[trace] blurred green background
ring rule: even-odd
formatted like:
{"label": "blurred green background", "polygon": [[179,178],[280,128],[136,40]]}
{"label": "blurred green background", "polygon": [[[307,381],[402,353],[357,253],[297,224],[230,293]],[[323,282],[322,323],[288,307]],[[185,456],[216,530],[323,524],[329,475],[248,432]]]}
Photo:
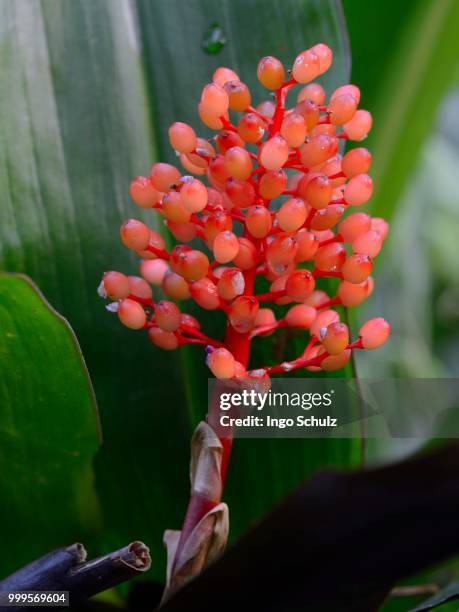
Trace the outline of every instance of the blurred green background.
{"label": "blurred green background", "polygon": [[[342,0],[197,0],[0,0],[0,270],[27,273],[76,330],[97,396],[104,441],[98,450],[96,419],[87,424],[84,435],[94,460],[76,504],[91,505],[92,512],[66,510],[60,529],[36,539],[38,516],[42,525],[55,489],[41,481],[35,514],[16,528],[33,543],[4,562],[4,574],[48,549],[87,536],[90,554],[98,554],[140,537],[153,547],[153,577],[162,579],[165,558],[161,542],[162,530],[180,525],[188,494],[188,447],[191,431],[205,412],[207,373],[196,350],[169,355],[152,348],[142,336],[121,328],[94,292],[105,269],[135,270],[135,259],[119,244],[118,227],[126,216],[143,216],[128,200],[128,182],[157,159],[175,160],[166,142],[167,125],[178,119],[199,126],[194,104],[200,89],[218,64],[230,65],[261,96],[254,72],[260,56],[273,53],[289,65],[299,51],[321,40],[333,47],[336,62],[323,81],[328,91],[350,79],[362,89],[362,105],[374,114],[374,128],[365,144],[374,154],[375,195],[367,210],[391,220],[391,234],[377,263],[375,293],[354,317],[354,326],[370,316],[385,316],[395,330],[386,348],[357,358],[359,376],[458,376],[459,302],[458,238],[459,232],[459,3],[454,0]],[[225,496],[231,508],[233,533],[235,537],[306,475],[324,465],[358,466],[360,458],[360,441],[237,441]],[[0,394],[0,442],[3,449],[23,434],[20,425],[21,402],[13,403],[7,375]],[[423,441],[394,442],[369,446],[371,461],[387,460],[410,452]],[[46,408],[50,427],[72,423],[65,413],[72,408],[62,392]],[[211,24],[218,23],[226,41],[219,53],[210,56],[202,47]],[[17,481],[12,510],[24,503],[25,488],[35,485],[32,480]],[[0,545],[11,547],[17,537],[14,529],[0,531]],[[5,330],[8,305],[0,292],[0,333]],[[7,475],[11,455],[0,450],[0,470]],[[46,394],[48,380],[35,381],[29,392]],[[0,496],[11,495],[8,479],[0,480]],[[27,443],[17,457],[19,467],[27,465]],[[58,461],[45,445],[41,451],[51,464]],[[74,389],[89,404],[87,386]],[[39,411],[31,433],[44,425]],[[33,352],[26,346],[23,359],[33,359]],[[23,315],[17,311],[16,329]],[[56,386],[67,387],[65,377]],[[208,330],[217,324],[210,317]]]}

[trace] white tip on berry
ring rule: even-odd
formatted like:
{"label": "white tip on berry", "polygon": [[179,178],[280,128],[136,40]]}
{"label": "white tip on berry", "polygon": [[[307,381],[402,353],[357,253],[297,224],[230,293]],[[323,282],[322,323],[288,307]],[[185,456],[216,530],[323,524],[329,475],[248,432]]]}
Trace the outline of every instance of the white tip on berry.
{"label": "white tip on berry", "polygon": [[112,302],[109,304],[105,306],[106,310],[113,313],[117,313],[119,308],[119,302],[115,301],[117,302]]}
{"label": "white tip on berry", "polygon": [[97,288],[97,292],[100,297],[104,299],[108,298],[107,294],[103,280],[102,280],[98,287]]}

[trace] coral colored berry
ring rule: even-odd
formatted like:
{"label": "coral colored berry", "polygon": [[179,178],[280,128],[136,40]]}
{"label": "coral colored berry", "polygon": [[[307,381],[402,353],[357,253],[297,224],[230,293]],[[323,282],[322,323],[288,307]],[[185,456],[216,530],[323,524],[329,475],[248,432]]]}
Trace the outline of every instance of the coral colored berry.
{"label": "coral colored berry", "polygon": [[302,52],[295,59],[292,70],[292,77],[299,83],[307,83],[315,79],[321,73],[320,66],[320,57],[316,52],[311,49]]}
{"label": "coral colored berry", "polygon": [[261,165],[268,170],[277,170],[284,166],[288,158],[289,152],[289,147],[287,141],[279,134],[264,142],[260,149],[259,156]]}
{"label": "coral colored berry", "polygon": [[154,318],[155,324],[163,330],[169,332],[176,331],[180,325],[181,319],[181,314],[180,310],[175,303],[166,300],[162,300],[155,306]]}
{"label": "coral colored berry", "polygon": [[301,328],[308,329],[310,328],[317,315],[317,311],[314,307],[304,304],[297,304],[290,308],[287,313],[285,317],[286,322],[289,327]]}
{"label": "coral colored berry", "polygon": [[335,355],[342,353],[346,348],[349,343],[349,329],[344,323],[338,322],[334,322],[326,327],[322,340],[322,344],[328,354]]}
{"label": "coral colored berry", "polygon": [[219,348],[214,350],[208,355],[207,362],[208,366],[216,378],[223,379],[228,379],[233,377],[235,372],[235,361],[233,356],[226,348]]}
{"label": "coral colored berry", "polygon": [[245,285],[245,280],[242,272],[237,268],[229,268],[224,270],[217,284],[218,295],[225,300],[230,301],[244,293]]}
{"label": "coral colored berry", "polygon": [[261,59],[258,65],[257,72],[258,78],[262,85],[268,89],[273,90],[279,89],[285,79],[285,71],[281,62],[276,57],[268,56]]}
{"label": "coral colored berry", "polygon": [[216,261],[220,263],[227,263],[234,260],[239,251],[239,242],[237,236],[231,231],[227,230],[216,235],[216,236],[213,242],[213,253]]}
{"label": "coral colored berry", "polygon": [[150,170],[150,179],[154,187],[161,192],[165,192],[169,190],[171,186],[179,184],[180,178],[180,172],[172,165],[165,163],[155,163]]}
{"label": "coral colored berry", "polygon": [[235,330],[240,333],[246,333],[254,327],[256,318],[259,308],[259,303],[254,297],[246,296],[240,296],[233,301],[228,316],[230,323]]}
{"label": "coral colored berry", "polygon": [[122,242],[129,248],[135,250],[142,250],[147,248],[150,238],[150,229],[143,223],[133,219],[124,222],[120,229],[120,234]]}
{"label": "coral colored berry", "polygon": [[168,133],[171,146],[177,151],[184,154],[189,153],[195,149],[197,144],[197,137],[192,127],[182,122],[175,122],[170,127]]}
{"label": "coral colored berry", "polygon": [[190,284],[190,290],[191,296],[197,304],[206,310],[216,310],[220,306],[220,301],[216,286],[209,278],[203,278]]}
{"label": "coral colored berry", "polygon": [[151,342],[161,349],[166,350],[175,350],[178,346],[178,339],[173,333],[164,331],[158,327],[153,327],[148,330],[148,336]]}
{"label": "coral colored berry", "polygon": [[270,212],[265,206],[257,205],[248,208],[245,218],[245,224],[248,231],[252,236],[259,239],[264,238],[269,234],[272,226],[272,218]]}
{"label": "coral colored berry", "polygon": [[105,273],[103,277],[103,285],[106,293],[109,298],[114,299],[124,299],[129,295],[130,291],[130,287],[128,278],[123,274],[115,271],[111,271]]}
{"label": "coral colored berry", "polygon": [[363,348],[368,349],[376,349],[383,345],[387,340],[390,333],[390,325],[383,318],[379,317],[367,321],[361,328],[359,332]]}
{"label": "coral colored berry", "polygon": [[308,212],[304,201],[299,198],[292,198],[283,204],[280,208],[276,216],[279,226],[283,231],[291,233],[296,231],[302,227],[306,220]]}
{"label": "coral colored berry", "polygon": [[124,299],[119,304],[117,313],[120,320],[126,327],[133,329],[140,329],[144,327],[146,323],[146,315],[142,306],[131,299]]}
{"label": "coral colored berry", "polygon": [[150,179],[146,177],[140,176],[132,180],[130,187],[130,194],[134,202],[141,208],[150,208],[160,201],[162,194],[153,185]]}

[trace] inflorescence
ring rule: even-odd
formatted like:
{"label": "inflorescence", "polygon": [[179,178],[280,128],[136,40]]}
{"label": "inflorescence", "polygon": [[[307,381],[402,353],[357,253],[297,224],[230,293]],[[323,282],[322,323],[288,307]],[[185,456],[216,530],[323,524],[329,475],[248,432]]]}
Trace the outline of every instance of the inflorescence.
{"label": "inflorescence", "polygon": [[[371,129],[372,119],[369,111],[358,109],[360,90],[354,85],[344,85],[333,92],[327,103],[324,88],[314,80],[329,69],[333,52],[322,43],[298,54],[287,81],[282,62],[271,56],[260,59],[257,74],[262,85],[273,92],[273,98],[253,107],[250,91],[234,71],[221,66],[214,73],[212,82],[204,87],[197,110],[204,125],[218,133],[210,140],[198,137],[191,126],[177,121],[169,127],[169,140],[187,174],[166,163],[154,163],[148,176],[133,179],[129,193],[138,207],[156,209],[179,244],[169,251],[162,236],[139,220],[131,219],[121,225],[121,241],[141,257],[140,276],[129,276],[113,271],[105,273],[99,292],[113,301],[107,308],[116,311],[121,322],[131,329],[146,329],[152,344],[169,351],[187,343],[206,346],[207,364],[217,378],[258,378],[302,368],[312,371],[341,369],[349,360],[353,349],[376,349],[387,340],[391,327],[382,317],[369,320],[360,329],[357,340],[351,341],[347,325],[342,322],[334,306],[359,306],[373,291],[372,266],[389,229],[385,220],[351,210],[369,201],[374,186],[368,173],[373,157],[365,147],[352,148],[343,157],[339,152],[340,140],[362,141]],[[309,332],[304,351],[294,360],[247,370],[251,339],[288,327]],[[222,310],[228,318],[225,338],[219,341],[204,334],[198,320],[174,303],[191,298],[204,310]],[[319,287],[322,278],[336,278],[337,289],[332,296]],[[292,107],[286,108],[287,95],[297,84],[303,84]],[[287,305],[284,316],[277,319],[269,304]],[[155,300],[152,285],[170,299]],[[185,244],[197,239],[204,245],[199,248]]]}

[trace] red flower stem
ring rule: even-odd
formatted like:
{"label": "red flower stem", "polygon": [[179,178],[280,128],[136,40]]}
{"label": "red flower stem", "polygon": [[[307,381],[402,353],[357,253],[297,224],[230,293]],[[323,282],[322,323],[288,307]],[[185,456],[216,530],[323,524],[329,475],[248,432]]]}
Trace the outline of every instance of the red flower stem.
{"label": "red flower stem", "polygon": [[257,336],[266,334],[276,330],[287,326],[285,319],[281,319],[271,324],[257,327],[251,331],[250,336],[252,338]]}
{"label": "red flower stem", "polygon": [[311,208],[310,212],[309,213],[303,226],[304,227],[309,228],[315,215],[317,211],[315,208]]}
{"label": "red flower stem", "polygon": [[162,249],[157,248],[151,245],[148,245],[146,249],[144,250],[146,250],[153,253],[162,259],[169,260],[170,256],[168,252]]}
{"label": "red flower stem", "polygon": [[202,332],[191,326],[183,324],[180,325],[180,330],[184,333],[188,335],[201,340],[205,343],[209,345],[213,346],[217,348],[225,346],[221,342],[217,340],[202,333]]}
{"label": "red flower stem", "polygon": [[237,132],[237,128],[227,119],[223,116],[220,116],[219,118],[223,125],[223,128],[230,131]]}
{"label": "red flower stem", "polygon": [[297,369],[313,366],[319,366],[325,358],[329,356],[328,352],[320,355],[313,358],[307,359],[303,357],[300,357],[288,363],[288,368],[285,367],[285,363],[265,368],[267,374],[269,375],[277,373],[283,373]]}
{"label": "red flower stem", "polygon": [[285,110],[285,103],[287,95],[289,90],[298,83],[292,79],[292,80],[284,82],[280,88],[276,92],[276,96],[277,100],[276,109],[272,121],[269,128],[269,137],[279,132],[284,116]]}
{"label": "red flower stem", "polygon": [[334,237],[326,240],[320,241],[319,244],[320,247],[336,242],[342,242],[343,240],[343,238],[339,235],[341,234],[336,234]]}
{"label": "red flower stem", "polygon": [[269,292],[264,294],[254,295],[255,298],[260,302],[272,302],[286,295],[286,291],[284,290],[278,290],[280,291]]}
{"label": "red flower stem", "polygon": [[315,278],[324,277],[330,277],[343,278],[343,276],[341,272],[329,271],[324,271],[316,269],[312,270],[312,274]]}
{"label": "red flower stem", "polygon": [[341,299],[337,296],[335,297],[330,299],[320,304],[317,308],[319,310],[326,309],[324,308],[329,308],[332,306],[341,304]]}
{"label": "red flower stem", "polygon": [[[173,573],[184,546],[197,524],[206,514],[220,503],[221,499],[210,499],[193,491],[191,495],[183,524],[179,541],[176,552],[172,570]],[[243,366],[247,368],[250,350],[250,333],[239,334],[228,322],[224,345]],[[232,431],[226,437],[219,437],[222,448],[221,467],[220,471],[221,477],[221,493],[223,491],[232,445]],[[244,272],[245,284],[245,295],[252,295],[256,271],[256,267]],[[219,406],[217,398],[213,398],[210,403],[207,420],[210,425],[214,422],[218,422]]]}
{"label": "red flower stem", "polygon": [[127,297],[132,300],[137,302],[149,308],[154,308],[155,304],[153,300],[151,299],[143,298],[136,296],[130,293]]}
{"label": "red flower stem", "polygon": [[[312,337],[310,342],[301,356],[292,361],[264,368],[265,372],[269,375],[277,373],[286,373],[284,372],[312,366],[319,366],[326,357],[330,356],[329,353],[325,352],[318,356],[307,359],[304,355],[313,345],[317,340],[316,338]],[[355,349],[363,349],[362,338],[357,338],[359,339],[347,345],[346,349],[354,350]]]}

